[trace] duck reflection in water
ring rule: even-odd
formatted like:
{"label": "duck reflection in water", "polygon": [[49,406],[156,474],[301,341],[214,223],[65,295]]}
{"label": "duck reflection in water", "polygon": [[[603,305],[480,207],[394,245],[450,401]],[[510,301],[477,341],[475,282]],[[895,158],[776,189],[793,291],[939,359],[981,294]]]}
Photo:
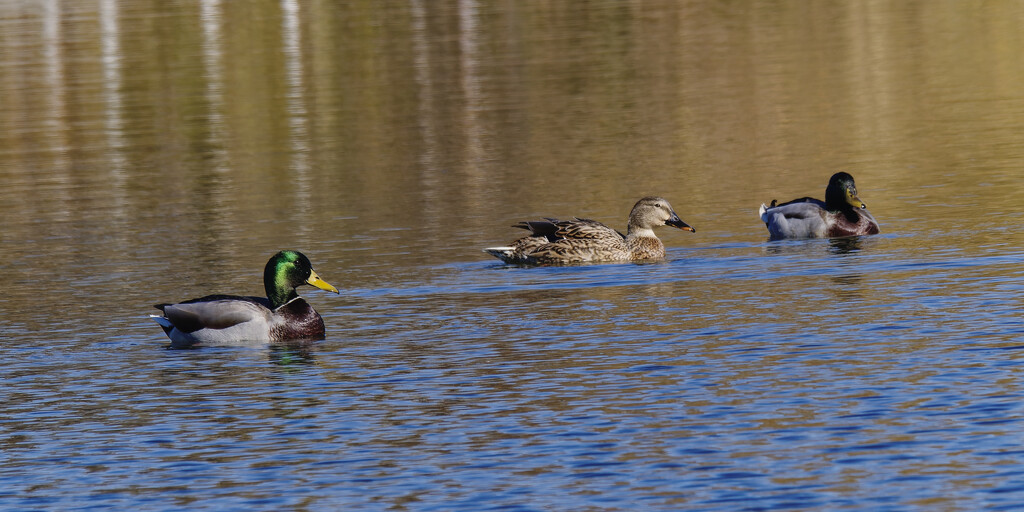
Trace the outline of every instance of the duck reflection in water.
{"label": "duck reflection in water", "polygon": [[271,363],[291,371],[296,371],[301,368],[314,365],[317,361],[314,352],[314,347],[315,343],[310,341],[293,341],[295,342],[275,343],[269,346],[268,358]]}
{"label": "duck reflection in water", "polygon": [[780,243],[764,244],[763,249],[764,253],[774,255],[799,254],[803,253],[812,254],[818,254],[824,246],[829,254],[838,255],[850,255],[859,253],[865,245],[865,237],[855,236],[851,237],[833,238],[825,240],[808,240],[786,241]]}

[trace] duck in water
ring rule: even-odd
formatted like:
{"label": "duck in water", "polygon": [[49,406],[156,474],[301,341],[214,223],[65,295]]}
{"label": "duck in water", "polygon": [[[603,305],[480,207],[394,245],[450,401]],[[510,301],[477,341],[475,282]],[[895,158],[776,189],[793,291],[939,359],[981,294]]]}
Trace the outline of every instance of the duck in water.
{"label": "duck in water", "polygon": [[563,264],[589,262],[617,262],[665,258],[665,246],[654,232],[654,228],[667,225],[695,233],[693,228],[681,220],[664,198],[650,196],[639,199],[630,212],[625,235],[597,221],[578,218],[562,221],[550,218],[538,221],[523,221],[513,226],[530,231],[530,235],[516,240],[507,246],[487,248],[483,250],[507,263],[528,264]]}
{"label": "duck in water", "polygon": [[761,205],[759,211],[760,218],[765,224],[772,240],[810,238],[826,238],[876,234],[880,232],[878,223],[866,209],[866,205],[859,199],[853,177],[845,172],[838,172],[831,177],[825,193],[825,201],[806,197],[780,204],[773,200],[771,206]]}

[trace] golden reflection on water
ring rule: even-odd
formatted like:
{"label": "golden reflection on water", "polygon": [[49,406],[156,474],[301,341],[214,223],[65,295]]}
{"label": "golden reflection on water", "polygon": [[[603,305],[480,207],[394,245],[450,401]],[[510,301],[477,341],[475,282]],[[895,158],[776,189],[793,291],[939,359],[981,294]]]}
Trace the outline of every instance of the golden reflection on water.
{"label": "golden reflection on water", "polygon": [[[55,223],[89,215],[96,204],[80,199],[91,194],[134,231],[161,230],[145,213],[155,210],[190,222],[181,238],[217,241],[201,247],[253,251],[283,237],[307,244],[329,232],[328,243],[376,229],[414,226],[422,238],[444,238],[469,260],[501,227],[526,215],[584,215],[612,222],[640,195],[655,193],[669,197],[702,229],[700,238],[668,241],[671,246],[758,239],[763,235],[753,212],[763,200],[821,194],[829,173],[841,168],[853,173],[886,232],[953,228],[968,237],[979,223],[1013,214],[1023,194],[1016,172],[1021,162],[1022,70],[1017,27],[1023,14],[1012,4],[843,3],[815,8],[708,3],[649,5],[608,2],[588,6],[491,5],[471,1],[342,7],[284,1],[255,7],[213,1],[173,4],[100,1],[92,6],[54,2],[5,4],[1,125],[5,219],[41,214]],[[434,253],[426,243],[414,248],[435,262],[452,258],[449,248]],[[43,210],[25,202],[38,192],[51,199]]]}
{"label": "golden reflection on water", "polygon": [[[181,279],[200,289],[223,286],[223,275],[247,276],[280,247],[300,247],[338,279],[373,288],[422,275],[421,266],[486,260],[478,249],[514,237],[513,221],[540,216],[584,215],[621,228],[630,204],[651,192],[668,197],[699,234],[661,233],[673,257],[689,257],[678,249],[763,242],[767,236],[755,213],[760,202],[821,194],[830,173],[841,168],[853,173],[884,234],[865,246],[912,258],[981,255],[1021,245],[1016,223],[1024,197],[1021,182],[1024,99],[1019,30],[1024,14],[1012,3],[971,4],[922,2],[773,6],[704,2],[682,4],[496,5],[471,0],[335,6],[287,1],[252,6],[214,0],[178,3],[98,1],[94,3],[6,3],[0,7],[0,181],[0,240],[15,262],[1,279],[11,292],[11,319],[29,312],[32,276],[43,271],[79,285],[81,298],[98,292],[88,286],[97,275],[118,275],[109,292],[142,303],[179,291]],[[838,255],[862,251],[859,240],[798,247],[798,251]],[[859,294],[859,289],[822,281],[826,294]],[[756,254],[786,254],[793,246],[765,245]],[[238,291],[260,293],[258,278]],[[757,318],[756,311],[739,306],[739,314]],[[143,279],[151,291],[131,285]]]}
{"label": "golden reflection on water", "polygon": [[[109,286],[132,299],[178,291],[180,276],[152,277],[160,269],[180,266],[197,288],[219,284],[224,275],[247,275],[281,247],[300,247],[339,280],[374,287],[419,275],[421,266],[485,260],[478,248],[506,241],[516,233],[509,225],[526,217],[580,215],[621,227],[635,198],[653,193],[668,197],[699,234],[661,233],[670,251],[741,243],[760,244],[768,237],[755,212],[760,202],[822,194],[829,175],[840,168],[855,175],[862,196],[882,225],[882,239],[803,246],[795,250],[842,255],[873,248],[920,258],[924,239],[952,254],[969,255],[1021,245],[1016,223],[1024,197],[1021,181],[1024,98],[1019,30],[1024,14],[1013,3],[855,2],[815,6],[700,2],[656,5],[618,2],[528,5],[459,1],[337,5],[284,1],[255,6],[210,0],[176,3],[99,1],[95,4],[9,3],[0,6],[0,181],[1,240],[13,259],[32,262],[0,276],[16,299],[31,296],[23,284],[41,269],[65,279],[123,271],[126,278]],[[826,290],[848,300],[859,288],[822,280]],[[751,251],[771,257],[794,249],[783,243]],[[151,277],[154,290],[133,290],[130,280]]]}

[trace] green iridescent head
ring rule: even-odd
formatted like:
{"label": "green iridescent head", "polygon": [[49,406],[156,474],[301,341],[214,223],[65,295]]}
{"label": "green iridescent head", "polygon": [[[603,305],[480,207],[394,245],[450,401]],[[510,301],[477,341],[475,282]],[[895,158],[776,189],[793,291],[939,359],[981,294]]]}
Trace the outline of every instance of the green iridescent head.
{"label": "green iridescent head", "polygon": [[849,174],[844,172],[838,172],[832,176],[826,189],[826,196],[825,201],[827,206],[830,211],[845,211],[854,208],[864,209],[867,206],[859,199],[853,177]]}
{"label": "green iridescent head", "polygon": [[338,289],[321,279],[313,269],[309,259],[300,252],[288,250],[283,250],[273,256],[267,263],[264,273],[264,282],[267,296],[271,303],[271,307],[275,309],[297,297],[296,287],[306,284],[314,286],[323,290],[339,293]]}

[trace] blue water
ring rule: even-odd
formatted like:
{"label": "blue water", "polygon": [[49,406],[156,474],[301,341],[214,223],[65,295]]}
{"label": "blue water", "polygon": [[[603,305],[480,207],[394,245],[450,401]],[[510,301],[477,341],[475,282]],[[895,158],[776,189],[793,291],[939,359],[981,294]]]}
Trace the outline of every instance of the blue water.
{"label": "blue water", "polygon": [[1021,322],[1016,317],[1021,253],[992,250],[967,258],[945,251],[900,258],[901,237],[883,235],[847,244],[824,241],[754,243],[672,250],[666,263],[524,268],[479,261],[424,267],[422,282],[396,282],[391,288],[352,289],[341,299],[307,290],[329,326],[328,340],[311,344],[168,350],[158,328],[142,316],[103,333],[9,334],[2,350],[6,363],[0,505],[9,509],[118,509],[599,510],[964,510],[1014,508],[1024,497],[1021,475]]}

